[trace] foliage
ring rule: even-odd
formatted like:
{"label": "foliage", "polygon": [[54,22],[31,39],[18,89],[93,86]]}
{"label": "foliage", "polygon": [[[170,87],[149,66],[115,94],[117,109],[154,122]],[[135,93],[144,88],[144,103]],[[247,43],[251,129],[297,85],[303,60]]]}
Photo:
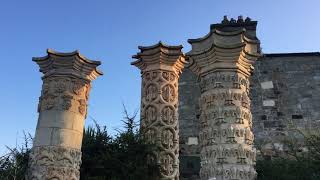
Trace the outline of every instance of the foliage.
{"label": "foliage", "polygon": [[135,120],[136,112],[133,117],[129,117],[127,112],[125,109],[125,120],[123,121],[125,125],[125,131],[120,131],[117,136],[113,138],[108,135],[106,127],[102,127],[97,124],[95,128],[90,127],[85,130],[84,135],[82,151],[83,153],[81,171],[81,179],[89,180],[90,179],[100,180],[104,179],[121,180],[142,180],[153,179],[152,176],[154,176],[157,170],[155,165],[146,166],[147,155],[152,147],[144,142],[136,128]]}
{"label": "foliage", "polygon": [[29,145],[31,141],[32,140],[30,135],[27,136],[25,133],[25,143],[21,147],[11,148],[7,147],[9,151],[10,152],[0,157],[0,179],[3,180],[20,180],[24,179],[25,171],[26,173],[28,163],[28,159],[30,151]]}
{"label": "foliage", "polygon": [[[152,146],[145,143],[141,137],[136,124],[134,120],[137,113],[130,117],[125,108],[124,112],[125,116],[123,121],[124,125],[124,131],[119,130],[117,135],[113,136],[109,135],[105,126],[101,126],[96,123],[94,127],[89,127],[84,130],[82,149],[82,165],[80,171],[82,180],[145,180],[153,179],[159,168],[155,165],[146,165],[147,157],[148,152],[152,150]],[[283,151],[270,159],[258,159],[256,167],[259,180],[316,180],[320,179],[320,131],[304,131],[295,129],[295,135],[288,136],[282,140],[284,147]],[[9,148],[9,153],[0,157],[0,180],[23,180],[27,167],[30,149],[29,145],[31,138],[25,135],[25,142],[21,147]],[[296,137],[302,137],[302,141]]]}
{"label": "foliage", "polygon": [[[320,133],[317,131],[304,131],[295,129],[296,135],[287,137],[282,141],[285,147],[284,151],[276,156],[268,160],[264,159],[257,160],[257,164],[256,169],[258,173],[258,179],[265,180],[320,180]],[[296,137],[302,136],[304,141],[302,141]]]}
{"label": "foliage", "polygon": [[[156,175],[157,170],[157,166],[153,165],[146,165],[146,158],[148,153],[152,147],[144,142],[140,135],[136,124],[134,120],[137,113],[130,117],[125,109],[125,116],[123,121],[124,125],[124,131],[118,130],[118,134],[114,136],[110,136],[107,131],[106,126],[100,126],[96,122],[94,127],[89,127],[84,130],[82,148],[82,163],[80,171],[81,180],[145,180],[154,179],[153,176]],[[30,138],[25,138],[25,143],[22,147],[10,149],[10,153],[0,157],[0,180],[23,180],[27,169],[28,157],[30,150],[29,144]]]}

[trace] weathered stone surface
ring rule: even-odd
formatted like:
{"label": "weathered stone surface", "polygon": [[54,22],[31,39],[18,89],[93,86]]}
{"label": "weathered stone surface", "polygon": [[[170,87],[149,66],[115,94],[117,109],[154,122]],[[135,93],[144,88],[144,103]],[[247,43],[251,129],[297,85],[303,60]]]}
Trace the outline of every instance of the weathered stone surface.
{"label": "weathered stone surface", "polygon": [[87,113],[87,103],[92,80],[103,74],[95,68],[101,63],[98,61],[91,61],[80,55],[78,51],[70,53],[59,53],[48,49],[48,55],[44,57],[32,59],[40,66],[40,71],[44,74],[43,78],[43,85],[38,107],[39,117],[35,136],[29,162],[29,169],[26,178],[31,180],[46,180],[52,179],[61,180],[70,179],[75,180],[79,179],[79,170],[81,162],[81,151],[82,137],[84,125],[84,121]]}
{"label": "weathered stone surface", "polygon": [[79,150],[55,146],[43,146],[39,147],[34,147],[31,152],[29,158],[29,168],[30,166],[29,173],[27,179],[35,180],[50,180],[55,178],[60,180],[69,179],[75,180],[79,179],[80,175],[78,169],[80,169],[81,161],[81,153]]}
{"label": "weathered stone surface", "polygon": [[188,145],[188,137],[197,137],[199,143],[199,125],[200,127],[199,118],[200,117],[199,106],[200,88],[197,79],[197,77],[187,66],[183,71],[179,80],[179,109],[178,107],[179,115],[179,139],[180,152],[179,156],[180,162],[180,175],[181,179],[192,180],[199,179],[200,163],[200,152],[201,148],[199,144],[197,145]]}
{"label": "weathered stone surface", "polygon": [[254,169],[256,155],[255,150],[252,146],[253,141],[252,124],[252,116],[250,110],[249,87],[249,78],[253,69],[252,65],[256,59],[260,56],[260,43],[255,34],[257,22],[247,19],[243,21],[242,17],[239,17],[238,22],[230,21],[225,18],[222,24],[216,24],[212,25],[209,34],[202,38],[187,41],[192,44],[192,50],[186,54],[190,63],[188,68],[197,74],[200,87],[199,110],[200,114],[199,119],[200,126],[199,139],[201,150],[200,154],[201,162],[200,178],[204,180],[215,178],[218,180],[229,179],[236,179],[251,180],[256,177],[256,173]]}
{"label": "weathered stone surface", "polygon": [[167,46],[160,42],[154,46],[144,47],[138,47],[142,51],[133,57],[139,60],[131,63],[141,69],[142,79],[141,119],[141,131],[148,142],[154,144],[158,147],[150,156],[150,161],[156,162],[160,168],[160,175],[159,179],[168,180],[175,180],[179,179],[179,148],[178,105],[178,78],[185,63],[184,54],[181,52],[182,46]]}
{"label": "weathered stone surface", "polygon": [[[277,142],[284,136],[289,135],[289,124],[292,123],[300,128],[319,128],[320,124],[320,107],[319,103],[320,97],[320,53],[285,53],[281,54],[266,54],[262,57],[258,59],[254,65],[255,70],[250,79],[250,88],[251,108],[253,119],[253,130],[255,137],[255,144],[261,146],[264,155],[271,155],[275,148],[282,145]],[[186,142],[182,140],[199,133],[198,129],[192,129],[192,132],[186,129],[187,125],[191,123],[195,126],[199,126],[199,121],[197,116],[199,109],[195,107],[194,103],[200,98],[200,86],[197,80],[197,75],[193,73],[186,67],[181,75],[179,82],[179,101],[182,102],[185,98],[189,101],[179,105],[185,108],[179,108],[180,138],[180,147],[185,147],[191,152],[196,152],[199,147],[195,145],[189,146]],[[194,172],[193,176],[197,176],[199,172],[196,168],[187,169],[185,164],[182,164],[180,170],[181,175],[186,174],[191,178],[190,171]],[[184,160],[182,163],[199,156],[199,152],[183,156]],[[276,106],[264,106],[263,101],[273,99]],[[264,82],[268,82],[269,86],[262,86]],[[201,163],[195,162],[194,168]]]}
{"label": "weathered stone surface", "polygon": [[[293,124],[299,128],[318,128],[320,124],[320,107],[319,103],[320,97],[320,86],[318,77],[320,77],[320,53],[285,53],[283,54],[266,54],[257,61],[255,65],[255,72],[251,79],[251,97],[253,106],[251,107],[253,115],[254,131],[257,144],[272,144],[274,147],[282,137],[289,134],[289,124]],[[259,84],[262,82],[268,82],[268,81],[273,83],[273,88],[267,89],[262,88]],[[264,106],[264,102],[270,100],[274,101],[274,106]]]}

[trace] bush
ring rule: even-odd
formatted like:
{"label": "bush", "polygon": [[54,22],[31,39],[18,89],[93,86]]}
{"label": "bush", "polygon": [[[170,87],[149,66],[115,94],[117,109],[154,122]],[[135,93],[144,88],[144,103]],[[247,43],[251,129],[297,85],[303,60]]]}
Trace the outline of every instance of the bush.
{"label": "bush", "polygon": [[[320,133],[317,131],[303,131],[296,129],[294,129],[296,136],[289,136],[285,138],[282,142],[285,147],[284,151],[276,156],[269,159],[261,159],[257,161],[256,169],[258,173],[258,179],[261,180],[319,180],[320,178]],[[302,139],[297,139],[298,136],[302,137]]]}
{"label": "bush", "polygon": [[152,147],[152,146],[145,143],[141,137],[135,125],[134,120],[136,114],[130,118],[125,110],[125,120],[123,121],[125,125],[125,131],[120,131],[114,138],[108,135],[106,127],[102,127],[97,124],[95,128],[89,127],[84,131],[84,135],[82,151],[83,153],[81,171],[81,179],[87,180],[91,179],[100,180],[104,179],[121,180],[125,179],[128,180],[146,180],[153,179],[152,177],[156,175],[157,169],[156,165],[146,165],[148,151],[149,153]]}
{"label": "bush", "polygon": [[3,180],[23,180],[26,171],[28,166],[28,159],[30,151],[30,149],[29,145],[31,141],[32,140],[30,135],[27,136],[25,133],[25,144],[20,147],[12,148],[6,147],[9,151],[9,153],[4,155],[0,157],[0,179]]}
{"label": "bush", "polygon": [[[89,127],[84,130],[82,146],[82,163],[80,171],[80,179],[85,180],[148,180],[157,174],[158,170],[156,165],[146,165],[146,159],[148,152],[152,150],[152,146],[145,143],[140,135],[134,120],[137,113],[130,117],[125,109],[125,117],[123,121],[125,127],[123,131],[118,131],[118,134],[114,136],[109,135],[105,126],[101,126],[96,123],[94,127]],[[0,180],[23,180],[28,164],[28,158],[30,150],[29,144],[31,143],[30,138],[25,138],[25,144],[19,148],[9,149],[10,153],[0,157]]]}

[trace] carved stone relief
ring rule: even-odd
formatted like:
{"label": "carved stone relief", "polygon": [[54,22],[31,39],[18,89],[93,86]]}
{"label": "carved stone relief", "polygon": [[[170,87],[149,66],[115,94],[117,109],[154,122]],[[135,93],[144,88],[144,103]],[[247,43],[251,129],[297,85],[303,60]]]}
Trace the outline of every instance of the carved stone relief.
{"label": "carved stone relief", "polygon": [[[141,112],[145,114],[144,115],[141,121],[141,128],[143,129],[144,135],[147,141],[151,143],[157,144],[164,150],[157,152],[158,161],[160,166],[160,172],[162,177],[171,178],[177,177],[178,173],[178,143],[177,120],[177,110],[175,105],[177,96],[177,87],[174,86],[177,80],[175,75],[171,72],[159,70],[151,72],[147,72],[142,76],[144,77],[142,90],[144,95],[142,99],[143,108]],[[159,93],[158,89],[161,89],[161,93]]]}
{"label": "carved stone relief", "polygon": [[256,173],[252,166],[255,164],[255,151],[252,146],[253,139],[252,126],[252,116],[250,110],[250,100],[248,96],[248,80],[240,75],[233,74],[231,76],[229,72],[218,72],[216,73],[208,74],[209,77],[202,77],[202,94],[200,100],[200,118],[201,128],[199,136],[200,144],[202,146],[201,157],[201,162],[202,168],[200,174],[201,174],[201,178],[206,180],[209,178],[216,177],[220,180],[225,179],[239,179],[248,180],[248,178],[254,178]]}
{"label": "carved stone relief", "polygon": [[81,151],[82,133],[84,121],[87,113],[87,103],[89,95],[91,81],[103,74],[95,68],[100,65],[100,61],[92,61],[80,55],[78,51],[70,53],[59,53],[48,49],[48,55],[44,57],[32,58],[40,67],[40,72],[44,73],[42,78],[43,82],[41,94],[38,105],[39,119],[33,146],[29,158],[29,165],[26,177],[27,180],[80,180]]}
{"label": "carved stone relief", "polygon": [[64,110],[68,111],[69,110],[80,113],[85,116],[86,114],[87,102],[88,98],[88,94],[90,90],[90,85],[83,80],[67,77],[61,78],[63,77],[56,78],[55,76],[50,78],[44,79],[42,94],[40,98],[39,107],[38,111],[51,110]]}
{"label": "carved stone relief", "polygon": [[159,180],[179,180],[179,158],[178,113],[177,109],[178,105],[178,79],[182,69],[186,63],[184,55],[181,51],[182,46],[167,46],[160,42],[158,44],[146,47],[139,46],[140,52],[132,57],[138,60],[131,63],[141,70],[142,77],[141,120],[141,130],[143,135],[147,141],[153,143],[157,148],[152,152],[148,161],[157,163],[160,168]]}
{"label": "carved stone relief", "polygon": [[80,178],[80,174],[78,170],[81,164],[81,151],[79,150],[71,149],[62,147],[48,146],[41,147],[34,147],[31,152],[29,156],[29,167],[33,167],[28,170],[27,177],[25,178],[32,180],[51,180],[53,179],[58,180],[71,179],[76,180]]}

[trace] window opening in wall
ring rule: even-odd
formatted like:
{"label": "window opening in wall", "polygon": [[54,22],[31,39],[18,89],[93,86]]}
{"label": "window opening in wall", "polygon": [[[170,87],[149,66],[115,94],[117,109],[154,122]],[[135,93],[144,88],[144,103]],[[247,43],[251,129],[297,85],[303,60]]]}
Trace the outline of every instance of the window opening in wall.
{"label": "window opening in wall", "polygon": [[292,119],[303,119],[303,116],[301,115],[292,115]]}

